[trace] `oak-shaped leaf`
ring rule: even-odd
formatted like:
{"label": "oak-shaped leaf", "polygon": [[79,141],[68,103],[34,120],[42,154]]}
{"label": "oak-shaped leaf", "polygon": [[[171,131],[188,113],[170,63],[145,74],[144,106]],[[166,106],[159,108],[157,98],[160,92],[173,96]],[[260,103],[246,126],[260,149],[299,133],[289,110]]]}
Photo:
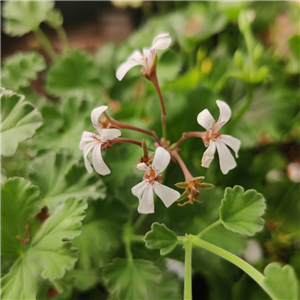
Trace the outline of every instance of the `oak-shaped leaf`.
{"label": "oak-shaped leaf", "polygon": [[36,299],[38,294],[45,294],[51,285],[61,286],[60,278],[64,282],[63,277],[67,269],[72,269],[77,259],[77,249],[71,247],[71,243],[68,241],[63,242],[63,240],[70,240],[81,233],[81,222],[84,217],[84,211],[87,206],[85,201],[69,198],[65,203],[58,206],[54,214],[46,220],[41,229],[28,245],[28,248],[21,252],[19,257],[11,268],[10,272],[1,279],[1,287],[2,285],[1,295],[2,299]]}
{"label": "oak-shaped leaf", "polygon": [[70,155],[63,151],[57,153],[49,152],[33,161],[32,165],[30,166],[29,177],[32,183],[39,186],[45,205],[47,206],[51,213],[59,203],[63,202],[70,197],[89,198],[95,200],[101,198],[103,199],[106,195],[106,188],[102,181],[93,174],[89,174],[86,170],[83,164],[78,164],[76,159],[75,159]]}
{"label": "oak-shaped leaf", "polygon": [[1,86],[12,90],[17,91],[21,88],[29,86],[31,81],[37,79],[38,73],[46,68],[46,64],[45,61],[41,55],[34,51],[28,52],[15,54],[11,56],[4,60],[2,68],[1,81]]}
{"label": "oak-shaped leaf", "polygon": [[144,238],[144,240],[146,243],[146,247],[150,248],[151,249],[160,249],[160,255],[164,255],[172,251],[176,245],[177,243],[177,237],[175,233],[166,227],[163,223],[161,224],[160,224],[156,222],[151,225],[151,231],[147,232]]}
{"label": "oak-shaped leaf", "polygon": [[265,278],[263,284],[264,288],[268,291],[268,294],[272,296],[272,299],[285,300],[283,299],[290,300],[294,300],[298,299],[298,287],[297,278],[294,269],[290,265],[286,265],[282,267],[279,263],[270,263],[264,270]]}
{"label": "oak-shaped leaf", "polygon": [[261,217],[264,213],[266,206],[264,198],[260,193],[258,193],[254,190],[247,190],[245,193],[244,190],[241,186],[236,186],[233,188],[226,188],[224,196],[219,211],[221,220],[226,229],[243,234],[251,236],[263,229],[264,221]]}
{"label": "oak-shaped leaf", "polygon": [[42,116],[32,104],[24,100],[25,97],[8,90],[1,88],[1,94],[0,98],[1,104],[1,154],[4,156],[12,156],[16,151],[19,143],[33,136],[37,128],[39,128],[42,124]]}
{"label": "oak-shaped leaf", "polygon": [[28,181],[23,178],[14,177],[5,181],[1,187],[1,250],[2,258],[11,260],[15,258],[19,255],[22,248],[22,244],[15,236],[19,236],[23,238],[27,238],[26,226],[29,221],[40,211],[43,206],[43,204],[38,187],[33,185]]}
{"label": "oak-shaped leaf", "polygon": [[106,269],[104,271],[104,277],[106,285],[110,293],[111,299],[132,300],[136,300],[149,299],[148,295],[151,293],[151,289],[156,289],[161,277],[161,271],[152,262],[140,259],[129,260],[125,259],[115,258],[112,263],[107,265]]}
{"label": "oak-shaped leaf", "polygon": [[81,92],[87,93],[95,91],[99,93],[99,88],[100,82],[99,80],[100,76],[99,72],[93,60],[88,53],[82,50],[69,50],[63,54],[63,55],[49,70],[46,81],[47,81],[46,86],[48,91],[54,95],[60,96],[63,95],[73,95],[77,94]]}
{"label": "oak-shaped leaf", "polygon": [[39,27],[40,23],[46,20],[49,13],[52,9],[54,5],[54,1],[6,1],[3,5],[3,11],[2,15],[4,18],[4,32],[11,36],[21,36],[31,31],[36,31]]}

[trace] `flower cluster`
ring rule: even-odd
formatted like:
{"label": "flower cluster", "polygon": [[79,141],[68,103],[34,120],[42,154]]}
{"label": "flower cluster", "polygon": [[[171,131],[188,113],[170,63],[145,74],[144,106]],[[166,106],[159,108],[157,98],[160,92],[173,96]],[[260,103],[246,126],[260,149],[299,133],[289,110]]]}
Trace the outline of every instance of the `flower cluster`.
{"label": "flower cluster", "polygon": [[[82,135],[79,147],[83,152],[84,161],[87,170],[90,174],[93,169],[87,157],[88,154],[93,148],[92,159],[93,166],[96,172],[102,175],[106,175],[110,173],[109,169],[102,159],[101,151],[110,148],[113,144],[123,142],[135,144],[143,148],[144,154],[143,158],[137,165],[137,169],[143,171],[144,174],[141,182],[133,187],[131,191],[139,200],[138,212],[142,214],[154,213],[154,193],[162,200],[166,207],[168,207],[175,202],[188,198],[189,200],[183,204],[177,204],[182,206],[188,203],[192,204],[196,201],[200,193],[200,189],[206,189],[214,187],[211,184],[202,182],[205,178],[202,176],[194,178],[190,173],[179,154],[180,150],[178,147],[187,137],[201,137],[206,148],[202,158],[202,167],[208,168],[212,161],[217,150],[219,157],[220,167],[223,174],[227,174],[232,169],[236,167],[236,162],[228,147],[234,151],[236,157],[238,157],[238,152],[241,144],[239,140],[229,135],[221,134],[220,130],[229,120],[231,116],[231,109],[224,101],[218,100],[216,102],[220,112],[217,122],[206,108],[197,115],[197,122],[207,131],[203,132],[190,132],[184,133],[182,138],[177,142],[172,144],[164,138],[158,139],[155,133],[123,123],[117,121],[111,118],[105,113],[107,106],[101,106],[94,109],[91,114],[91,120],[93,125],[97,132],[96,134],[85,131]],[[121,66],[116,70],[116,76],[120,81],[131,68],[138,65],[142,66],[141,73],[144,77],[150,80],[154,85],[158,94],[162,110],[162,131],[166,133],[165,123],[164,118],[166,114],[162,96],[159,87],[156,75],[157,59],[157,55],[156,50],[164,50],[168,48],[171,43],[171,39],[168,33],[163,33],[154,38],[151,48],[143,48],[143,53],[136,49]],[[163,179],[161,174],[167,167],[170,162],[172,156],[173,161],[177,162],[180,166],[185,177],[185,181],[175,185],[177,186],[186,190],[182,195],[177,191],[162,184]],[[124,138],[120,138],[122,128],[129,129],[142,132],[154,138],[156,148],[155,152],[152,156],[148,157],[148,150],[146,143]],[[106,116],[104,121],[98,121],[102,113]]]}

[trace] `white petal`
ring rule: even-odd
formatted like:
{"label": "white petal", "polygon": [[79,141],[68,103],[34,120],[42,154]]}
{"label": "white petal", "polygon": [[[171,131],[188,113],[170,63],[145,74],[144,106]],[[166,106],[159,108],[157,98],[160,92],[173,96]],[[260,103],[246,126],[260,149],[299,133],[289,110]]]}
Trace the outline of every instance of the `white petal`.
{"label": "white petal", "polygon": [[88,153],[92,150],[92,148],[96,146],[97,144],[97,142],[92,142],[90,143],[85,145],[85,146],[83,150],[83,154],[85,165],[86,168],[89,173],[92,173],[93,169],[90,164],[87,158]]}
{"label": "white petal", "polygon": [[127,60],[119,66],[116,72],[116,76],[119,81],[121,81],[127,72],[132,68],[138,65],[143,65],[143,61],[141,60]]}
{"label": "white petal", "polygon": [[142,171],[146,171],[148,168],[148,166],[144,163],[141,163],[137,164],[137,169]]}
{"label": "white petal", "polygon": [[153,186],[154,188],[154,190],[158,197],[162,200],[166,207],[168,207],[172,204],[180,197],[180,193],[177,191],[159,183],[155,181]]}
{"label": "white petal", "polygon": [[168,48],[171,43],[171,38],[170,38],[168,33],[164,33],[155,37],[152,43],[151,49],[159,50],[163,50],[167,48]]}
{"label": "white petal", "polygon": [[197,121],[199,124],[200,125],[207,130],[210,130],[215,122],[214,118],[212,116],[208,110],[206,109],[199,113],[197,117]]}
{"label": "white petal", "polygon": [[165,169],[168,165],[170,161],[170,155],[168,151],[162,147],[157,147],[156,151],[155,152],[154,159],[152,165],[153,169],[155,170],[155,174],[157,175],[164,171]]}
{"label": "white petal", "polygon": [[93,141],[93,136],[94,134],[90,132],[84,131],[81,138],[79,145],[79,149],[82,150],[83,150],[87,142]]}
{"label": "white petal", "polygon": [[133,187],[132,186],[131,192],[132,190],[133,195],[138,196],[136,197],[140,198],[144,191],[144,190],[146,187],[148,183],[148,182],[144,180],[143,182],[142,180],[142,182],[138,184]]}
{"label": "white petal", "polygon": [[109,107],[106,106],[101,106],[96,108],[92,111],[91,116],[91,120],[95,129],[100,133],[101,133],[101,129],[98,120],[99,122],[99,118],[102,113]]}
{"label": "white petal", "polygon": [[214,141],[210,141],[210,144],[206,151],[204,153],[202,159],[202,167],[204,167],[208,168],[210,164],[214,157],[214,154],[216,149],[216,145]]}
{"label": "white petal", "polygon": [[138,212],[142,214],[145,214],[154,213],[154,207],[153,190],[153,186],[150,184],[148,184],[144,190],[143,194],[140,200],[140,204],[138,208]]}
{"label": "white petal", "polygon": [[231,115],[231,110],[227,103],[223,102],[225,101],[217,100],[216,102],[219,108],[220,112],[220,114],[218,122],[220,126],[218,127],[220,128],[230,119]]}
{"label": "white petal", "polygon": [[227,174],[229,170],[230,170],[236,167],[236,163],[231,153],[225,144],[218,140],[216,142],[217,150],[219,155],[220,167],[223,174]]}
{"label": "white petal", "polygon": [[106,164],[104,162],[102,158],[101,151],[101,143],[99,143],[94,147],[93,152],[92,158],[93,164],[93,166],[96,172],[101,175],[106,175],[110,173],[110,171]]}
{"label": "white petal", "polygon": [[120,136],[121,135],[121,131],[118,129],[102,129],[101,132],[101,141],[105,141],[114,139],[115,138]]}
{"label": "white petal", "polygon": [[138,50],[134,50],[130,56],[128,57],[126,61],[132,60],[141,61],[143,58],[143,54]]}
{"label": "white petal", "polygon": [[237,156],[238,158],[238,152],[241,144],[240,140],[237,139],[229,135],[221,135],[219,139],[224,143],[234,150],[236,158]]}

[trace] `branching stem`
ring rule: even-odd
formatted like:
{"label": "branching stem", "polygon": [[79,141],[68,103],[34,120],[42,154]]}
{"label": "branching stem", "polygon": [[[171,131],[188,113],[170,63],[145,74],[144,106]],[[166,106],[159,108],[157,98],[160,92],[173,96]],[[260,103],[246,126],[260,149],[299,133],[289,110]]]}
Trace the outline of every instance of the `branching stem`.
{"label": "branching stem", "polygon": [[200,232],[197,236],[199,238],[201,238],[204,234],[212,229],[222,223],[220,219],[210,225]]}

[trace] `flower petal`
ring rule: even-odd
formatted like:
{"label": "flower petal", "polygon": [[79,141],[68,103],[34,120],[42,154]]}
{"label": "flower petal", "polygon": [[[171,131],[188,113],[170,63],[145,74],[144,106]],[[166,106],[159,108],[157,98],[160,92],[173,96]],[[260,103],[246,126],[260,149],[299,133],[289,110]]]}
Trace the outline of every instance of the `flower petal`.
{"label": "flower petal", "polygon": [[230,119],[231,115],[231,110],[227,103],[223,102],[225,101],[217,100],[216,102],[219,108],[220,112],[220,114],[218,122],[219,124],[219,128],[220,128]]}
{"label": "flower petal", "polygon": [[119,66],[116,72],[116,76],[119,81],[121,81],[127,72],[132,68],[138,65],[143,65],[143,61],[141,60],[127,60]]}
{"label": "flower petal", "polygon": [[216,145],[214,141],[210,141],[210,144],[206,151],[204,153],[202,159],[202,165],[200,166],[208,168],[210,164],[214,157],[214,154],[216,149]]}
{"label": "flower petal", "polygon": [[140,200],[140,203],[138,208],[138,212],[142,214],[145,214],[154,213],[154,207],[153,190],[153,186],[150,184],[148,184],[144,190],[143,194]]}
{"label": "flower petal", "polygon": [[93,162],[93,166],[96,172],[101,175],[106,175],[110,173],[110,171],[106,164],[104,162],[101,153],[101,143],[97,143],[93,150],[92,160]]}
{"label": "flower petal", "polygon": [[95,129],[100,133],[101,133],[101,129],[98,121],[100,116],[108,107],[103,105],[104,106],[100,106],[94,109],[91,114],[91,120]]}
{"label": "flower petal", "polygon": [[170,155],[168,151],[162,147],[157,147],[156,151],[155,152],[154,159],[152,165],[153,169],[155,170],[155,174],[157,175],[164,171],[165,169],[168,165],[170,161]]}
{"label": "flower petal", "polygon": [[94,134],[90,132],[84,131],[82,134],[82,135],[79,145],[79,149],[82,150],[83,150],[87,142],[93,141],[93,136]]}
{"label": "flower petal", "polygon": [[132,188],[131,190],[133,195],[134,195],[139,198],[140,198],[144,191],[144,190],[146,187],[148,183],[147,181],[143,180],[143,181],[133,187]]}
{"label": "flower petal", "polygon": [[222,141],[218,140],[216,142],[217,150],[219,155],[220,167],[223,174],[227,174],[229,170],[230,170],[236,167],[237,164],[236,163],[231,153],[227,147]]}
{"label": "flower petal", "polygon": [[162,33],[155,37],[152,43],[151,49],[160,50],[164,50],[164,49],[168,48],[171,43],[171,38],[169,37],[169,33]]}
{"label": "flower petal", "polygon": [[85,165],[86,168],[89,173],[92,173],[93,169],[90,164],[87,158],[88,153],[92,150],[92,148],[96,146],[97,144],[97,142],[92,142],[90,143],[85,145],[83,149],[83,154]]}
{"label": "flower petal", "polygon": [[144,163],[141,163],[137,164],[137,169],[142,171],[146,171],[148,168],[148,166]]}
{"label": "flower petal", "polygon": [[121,135],[121,131],[118,129],[102,129],[101,132],[101,141],[105,141],[114,139],[115,138],[120,136]]}
{"label": "flower petal", "polygon": [[210,130],[215,122],[214,118],[212,116],[208,110],[206,109],[199,113],[197,117],[197,121],[199,124],[200,125],[207,130]]}
{"label": "flower petal", "polygon": [[154,190],[158,197],[162,200],[166,207],[168,207],[172,204],[180,197],[180,193],[177,191],[164,185],[160,184],[160,183],[155,181],[153,186],[154,188]]}
{"label": "flower petal", "polygon": [[128,57],[126,61],[132,61],[130,60],[141,61],[143,58],[143,54],[138,50],[134,50],[130,56]]}
{"label": "flower petal", "polygon": [[237,156],[238,158],[238,152],[241,144],[240,140],[237,139],[229,135],[221,135],[220,137],[220,141],[221,141],[227,145],[234,150],[236,158]]}

